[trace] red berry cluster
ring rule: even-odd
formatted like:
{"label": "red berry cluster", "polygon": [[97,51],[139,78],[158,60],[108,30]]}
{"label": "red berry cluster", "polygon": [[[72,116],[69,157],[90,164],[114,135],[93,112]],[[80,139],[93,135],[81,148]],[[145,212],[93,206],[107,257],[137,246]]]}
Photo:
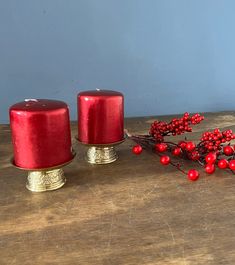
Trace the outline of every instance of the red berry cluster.
{"label": "red berry cluster", "polygon": [[190,141],[180,141],[177,146],[178,147],[173,148],[172,153],[175,156],[179,156],[183,154],[186,157],[191,160],[195,161],[199,160],[200,156],[200,155],[197,149],[197,145],[194,142]]}
{"label": "red berry cluster", "polygon": [[[179,135],[183,133],[192,131],[191,124],[198,124],[205,118],[199,114],[191,116],[186,112],[181,118],[173,118],[170,123],[168,123],[161,121],[155,121],[151,126],[150,131],[150,135],[132,136],[132,139],[138,144],[132,148],[132,152],[138,155],[142,152],[142,146],[149,147],[156,152],[156,153],[160,158],[160,163],[163,165],[172,165],[185,174],[187,174],[189,180],[196,181],[199,177],[199,173],[196,169],[191,169],[186,173],[181,167],[180,163],[174,163],[169,155],[169,152],[174,157],[180,157],[189,159],[194,161],[198,161],[199,164],[203,166],[206,173],[210,174],[214,173],[217,167],[221,169],[229,169],[235,172],[235,148],[230,145],[231,140],[235,139],[235,135],[232,130],[221,131],[217,128],[212,131],[208,131],[204,132],[201,138],[201,142],[197,144],[191,141],[181,141],[177,143],[169,142],[164,142],[164,137],[170,135]],[[162,154],[166,152],[168,152],[168,154]],[[230,143],[226,145],[225,143]]]}
{"label": "red berry cluster", "polygon": [[[205,168],[205,172],[209,174],[215,173],[216,165],[217,163],[218,168],[223,169],[230,168],[228,169],[235,170],[235,160],[232,155],[234,154],[234,149],[230,146],[226,146],[224,147],[223,148],[223,152],[221,153],[216,154],[215,152],[211,152],[206,155],[205,160],[206,163]],[[221,155],[231,156],[228,159],[224,158],[220,158]]]}
{"label": "red berry cluster", "polygon": [[151,136],[155,138],[157,142],[163,142],[164,140],[164,136],[171,135],[180,135],[184,133],[185,132],[190,132],[192,131],[192,127],[190,127],[190,125],[194,125],[199,123],[205,118],[199,114],[198,113],[192,116],[190,116],[190,114],[186,112],[181,118],[176,118],[172,119],[169,123],[162,121],[156,121],[151,124],[150,132],[149,132]]}
{"label": "red berry cluster", "polygon": [[233,139],[235,139],[235,135],[234,135],[232,130],[226,130],[222,132],[221,132],[218,128],[213,131],[210,131],[204,132],[201,138],[202,143],[201,141],[200,147],[203,147],[205,152],[212,151],[217,151],[222,149],[221,144],[226,143],[224,142],[229,142]]}
{"label": "red berry cluster", "polygon": [[159,143],[158,142],[155,146],[155,149],[156,151],[161,153],[167,151],[167,150],[171,151],[172,155],[177,156],[179,156],[183,154],[183,153],[188,155],[189,158],[193,160],[197,160],[196,157],[197,159],[199,155],[198,151],[194,150],[196,149],[196,145],[194,142],[188,141],[189,142],[184,141],[180,141],[178,144],[170,143],[166,144],[165,142]]}

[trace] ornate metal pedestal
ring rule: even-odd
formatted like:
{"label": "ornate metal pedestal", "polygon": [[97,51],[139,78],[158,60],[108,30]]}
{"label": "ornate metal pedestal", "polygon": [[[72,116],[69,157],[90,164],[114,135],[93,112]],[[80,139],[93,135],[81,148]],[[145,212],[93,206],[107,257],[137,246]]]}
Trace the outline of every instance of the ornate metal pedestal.
{"label": "ornate metal pedestal", "polygon": [[15,165],[14,160],[13,158],[11,162],[13,166],[19,169],[23,170],[28,171],[28,180],[26,184],[26,188],[31,191],[34,192],[41,192],[55,190],[60,188],[66,183],[66,179],[62,168],[67,165],[72,161],[76,154],[77,153],[73,152],[73,156],[71,160],[61,165],[54,167],[42,169],[32,169],[22,168]]}
{"label": "ornate metal pedestal", "polygon": [[77,141],[87,146],[88,148],[86,156],[87,163],[88,162],[92,164],[96,164],[99,165],[112,163],[118,159],[118,156],[115,149],[115,146],[121,144],[125,139],[124,140],[117,142],[109,144],[86,144],[79,141]]}

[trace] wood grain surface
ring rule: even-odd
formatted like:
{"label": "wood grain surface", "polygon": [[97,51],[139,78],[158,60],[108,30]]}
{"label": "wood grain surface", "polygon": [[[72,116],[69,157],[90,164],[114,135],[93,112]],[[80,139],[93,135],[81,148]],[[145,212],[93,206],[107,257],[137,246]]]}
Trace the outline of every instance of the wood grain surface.
{"label": "wood grain surface", "polygon": [[[204,173],[202,168],[192,162],[186,162],[185,168],[199,168],[202,177],[196,182],[189,182],[184,175],[171,166],[164,167],[160,165],[158,157],[145,152],[140,156],[131,155],[132,142],[128,140],[117,148],[119,157],[118,161],[112,164],[101,166],[90,165],[84,161],[85,148],[74,141],[74,147],[77,152],[77,157],[70,165],[65,168],[67,183],[63,188],[52,192],[40,193],[32,193],[25,189],[26,179],[26,173],[12,167],[10,161],[12,150],[10,139],[10,130],[8,125],[0,125],[0,265],[27,264],[31,265],[38,264],[72,264],[116,265],[123,264],[127,265],[178,264],[186,265],[199,264],[235,264],[235,176],[222,170],[217,170],[215,174],[209,176]],[[189,134],[188,139],[199,139],[202,131],[217,127],[235,129],[235,112],[224,112],[222,113],[206,114],[206,120],[200,125],[195,127],[195,133]],[[146,133],[155,117],[126,119],[126,128],[133,133]],[[76,136],[76,123],[72,123],[72,135]],[[161,117],[166,120],[172,117]]]}

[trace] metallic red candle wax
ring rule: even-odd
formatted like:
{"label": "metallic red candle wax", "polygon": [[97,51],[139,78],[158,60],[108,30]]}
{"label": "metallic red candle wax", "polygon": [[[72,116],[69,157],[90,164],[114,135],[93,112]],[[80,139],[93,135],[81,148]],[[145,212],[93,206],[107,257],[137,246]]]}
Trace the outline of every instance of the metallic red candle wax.
{"label": "metallic red candle wax", "polygon": [[12,139],[14,151],[14,164],[18,167],[30,169],[41,169],[53,167],[66,163],[72,159],[71,144],[71,137],[69,115],[68,105],[61,101],[41,99],[36,100],[25,100],[24,102],[20,102],[12,106],[9,111],[12,134]]}
{"label": "metallic red candle wax", "polygon": [[85,91],[78,94],[78,140],[86,144],[109,144],[117,142],[122,141],[124,137],[124,99],[123,95],[119,92],[108,90],[93,90],[89,91]]}

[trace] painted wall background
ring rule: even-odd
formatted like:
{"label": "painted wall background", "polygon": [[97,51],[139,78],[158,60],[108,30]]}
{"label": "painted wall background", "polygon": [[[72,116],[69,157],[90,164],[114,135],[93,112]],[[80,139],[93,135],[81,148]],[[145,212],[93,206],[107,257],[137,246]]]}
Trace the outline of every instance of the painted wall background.
{"label": "painted wall background", "polygon": [[146,115],[180,113],[184,112],[234,110],[235,106],[235,1],[229,0],[72,0],[0,0],[0,122],[8,122],[8,106],[25,98],[52,98],[64,100],[69,104],[71,112],[71,118],[76,120],[76,96],[77,92],[98,87],[122,91],[125,95],[125,111],[127,116],[142,116]]}

